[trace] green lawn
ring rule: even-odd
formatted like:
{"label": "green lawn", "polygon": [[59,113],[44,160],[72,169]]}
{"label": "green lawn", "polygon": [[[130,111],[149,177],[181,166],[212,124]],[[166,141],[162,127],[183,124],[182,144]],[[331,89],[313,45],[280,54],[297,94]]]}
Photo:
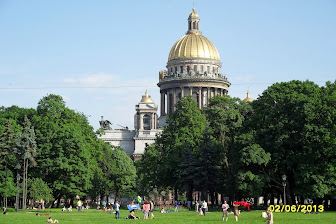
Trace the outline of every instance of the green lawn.
{"label": "green lawn", "polygon": [[[75,224],[79,223],[83,224],[100,223],[104,224],[109,223],[143,223],[162,224],[166,223],[179,224],[185,224],[190,223],[194,224],[201,223],[223,223],[221,220],[222,214],[221,212],[211,212],[207,213],[206,217],[202,216],[197,216],[195,212],[188,211],[172,212],[168,214],[162,214],[157,211],[154,212],[155,216],[155,220],[142,220],[142,212],[136,212],[136,216],[140,216],[141,220],[127,220],[123,219],[130,213],[126,210],[121,210],[121,220],[115,220],[114,215],[107,212],[94,210],[95,209],[87,210],[83,210],[81,213],[76,210],[72,212],[61,212],[61,209],[49,209],[39,212],[42,216],[36,216],[36,211],[8,212],[8,215],[0,215],[0,224],[31,224],[46,223],[48,216],[45,216],[46,213],[50,214],[53,219],[58,219],[60,223]],[[318,214],[288,213],[274,213],[274,223],[276,224],[280,223],[289,224],[306,224],[315,223],[319,224],[336,223],[336,212],[326,212]],[[264,219],[260,217],[262,211],[253,211],[249,212],[242,212],[239,218],[239,223],[263,223]],[[225,223],[235,223],[233,215],[229,215],[229,221]]]}

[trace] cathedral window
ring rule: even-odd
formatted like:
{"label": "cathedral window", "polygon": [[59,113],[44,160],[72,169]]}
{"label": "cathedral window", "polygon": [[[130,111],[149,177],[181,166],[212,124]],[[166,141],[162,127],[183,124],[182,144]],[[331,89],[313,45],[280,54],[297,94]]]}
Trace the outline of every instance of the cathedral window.
{"label": "cathedral window", "polygon": [[194,70],[196,73],[197,69],[197,65],[194,65]]}
{"label": "cathedral window", "polygon": [[180,66],[180,72],[183,73],[183,66]]}
{"label": "cathedral window", "polygon": [[200,67],[201,73],[205,72],[204,71],[204,68],[202,64]]}
{"label": "cathedral window", "polygon": [[207,72],[210,73],[210,66],[207,66]]}
{"label": "cathedral window", "polygon": [[196,25],[195,27],[196,23],[197,22],[193,22],[193,29],[196,29]]}
{"label": "cathedral window", "polygon": [[177,67],[175,67],[175,74],[177,71]]}
{"label": "cathedral window", "polygon": [[189,65],[188,67],[187,65],[187,71],[189,74],[190,69]]}

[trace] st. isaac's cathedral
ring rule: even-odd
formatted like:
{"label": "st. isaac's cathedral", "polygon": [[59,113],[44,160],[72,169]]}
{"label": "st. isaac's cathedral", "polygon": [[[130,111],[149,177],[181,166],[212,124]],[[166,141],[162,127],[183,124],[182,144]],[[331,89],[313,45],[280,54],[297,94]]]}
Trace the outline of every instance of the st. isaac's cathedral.
{"label": "st. isaac's cathedral", "polygon": [[[111,129],[107,121],[102,119],[99,123],[106,133],[99,138],[115,146],[119,146],[124,149],[127,154],[135,159],[141,158],[144,152],[146,144],[150,144],[154,143],[157,134],[163,130],[160,128],[166,125],[166,117],[175,111],[175,105],[178,100],[186,96],[191,95],[200,109],[207,106],[210,98],[216,95],[227,95],[231,84],[226,75],[221,73],[221,65],[219,53],[213,43],[200,32],[199,25],[200,19],[194,8],[188,18],[188,32],[176,42],[172,47],[168,56],[167,69],[159,71],[159,80],[158,84],[161,96],[160,103],[160,117],[158,117],[157,112],[158,107],[153,101],[146,91],[141,100],[135,107],[136,111],[134,118],[134,126],[135,130],[129,130],[128,128],[118,129]],[[252,102],[248,92],[244,101]]]}

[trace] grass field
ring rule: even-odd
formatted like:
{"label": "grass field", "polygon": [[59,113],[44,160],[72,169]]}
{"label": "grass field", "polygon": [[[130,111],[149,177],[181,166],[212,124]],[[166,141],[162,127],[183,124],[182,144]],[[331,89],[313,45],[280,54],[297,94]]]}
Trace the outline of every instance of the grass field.
{"label": "grass field", "polygon": [[[72,212],[61,212],[61,209],[48,209],[44,211],[38,211],[42,216],[36,216],[36,211],[32,211],[8,212],[8,215],[0,215],[0,224],[33,224],[46,223],[48,216],[44,216],[47,212],[54,219],[58,219],[60,223],[69,224],[90,224],[125,223],[131,223],[170,224],[185,224],[192,223],[190,224],[207,223],[235,223],[234,216],[230,214],[228,222],[221,221],[222,213],[217,211],[215,212],[210,212],[205,216],[197,216],[196,212],[188,211],[179,211],[178,213],[172,212],[168,214],[162,214],[158,211],[154,211],[155,219],[151,220],[142,220],[142,212],[136,212],[136,216],[141,217],[141,220],[127,220],[123,219],[129,214],[128,210],[121,210],[121,220],[116,220],[113,214],[109,214],[108,212],[93,210],[95,209],[88,210],[84,210],[79,213],[76,209]],[[276,224],[280,223],[289,224],[323,224],[336,223],[336,212],[326,212],[318,214],[288,213],[274,213],[274,223]],[[265,218],[261,218],[261,211],[253,211],[249,212],[242,212],[239,217],[239,223],[264,223]]]}

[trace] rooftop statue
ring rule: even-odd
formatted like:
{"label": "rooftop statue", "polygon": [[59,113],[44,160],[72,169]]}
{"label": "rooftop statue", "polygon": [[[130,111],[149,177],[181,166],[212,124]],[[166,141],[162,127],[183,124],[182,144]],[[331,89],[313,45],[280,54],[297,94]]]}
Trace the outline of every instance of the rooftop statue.
{"label": "rooftop statue", "polygon": [[112,123],[110,121],[106,120],[103,119],[103,116],[101,116],[101,121],[99,121],[100,124],[100,128],[104,130],[110,130],[112,129],[110,125],[112,125]]}

